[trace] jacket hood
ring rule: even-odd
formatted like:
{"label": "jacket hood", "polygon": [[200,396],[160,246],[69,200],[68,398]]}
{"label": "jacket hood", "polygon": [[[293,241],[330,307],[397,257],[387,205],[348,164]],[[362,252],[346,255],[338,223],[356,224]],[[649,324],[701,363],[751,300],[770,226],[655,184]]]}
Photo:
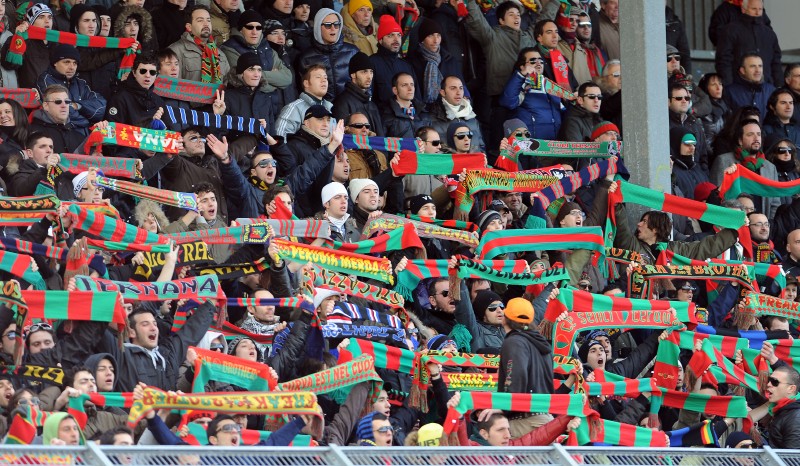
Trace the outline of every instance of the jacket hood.
{"label": "jacket hood", "polygon": [[[234,88],[247,88],[240,75],[236,73],[235,67],[230,69],[228,73],[225,77],[225,83],[227,87]],[[261,79],[257,88],[256,89],[260,88],[266,84],[267,80],[266,75],[266,70],[262,74]]]}
{"label": "jacket hood", "polygon": [[534,330],[529,329],[521,331],[517,330],[510,332],[509,336],[510,335],[515,334],[525,339],[529,342],[543,355],[552,353],[552,346],[541,334]]}
{"label": "jacket hood", "polygon": [[138,225],[141,228],[149,214],[153,214],[158,224],[159,230],[163,231],[170,223],[163,211],[157,203],[153,201],[145,199],[142,199],[136,206],[134,215]]}
{"label": "jacket hood", "polygon": [[132,15],[138,15],[141,19],[139,26],[139,33],[137,38],[139,42],[143,44],[152,41],[153,35],[152,18],[149,12],[143,8],[134,5],[130,5],[122,8],[117,16],[114,20],[113,27],[113,37],[123,37],[125,21]]}
{"label": "jacket hood", "polygon": [[[48,125],[60,125],[52,120],[49,114],[48,114],[41,108],[34,111],[31,116],[32,120],[37,120],[42,123]],[[68,128],[72,128],[71,127],[68,115],[67,119],[67,123],[60,126],[64,126]]]}
{"label": "jacket hood", "polygon": [[[43,445],[50,445],[51,440],[58,437],[58,431],[59,425],[64,419],[69,418],[75,419],[72,415],[62,412],[58,412],[50,414],[44,424],[43,429]],[[80,435],[79,445],[85,445],[85,437],[82,429],[79,429]]]}
{"label": "jacket hood", "polygon": [[[319,44],[323,44],[321,33],[322,23],[325,17],[331,14],[337,15],[337,21],[343,24],[343,19],[341,15],[335,11],[331,9],[327,8],[321,8],[317,13],[314,18],[314,23],[313,32],[315,41]],[[342,35],[342,27],[340,27],[338,31],[336,42],[334,44],[340,42]]]}
{"label": "jacket hood", "polygon": [[88,357],[84,365],[91,370],[91,372],[96,378],[97,368],[102,360],[105,359],[109,360],[111,362],[115,375],[113,389],[115,389],[117,385],[119,374],[118,365],[116,359],[109,353],[98,353]]}

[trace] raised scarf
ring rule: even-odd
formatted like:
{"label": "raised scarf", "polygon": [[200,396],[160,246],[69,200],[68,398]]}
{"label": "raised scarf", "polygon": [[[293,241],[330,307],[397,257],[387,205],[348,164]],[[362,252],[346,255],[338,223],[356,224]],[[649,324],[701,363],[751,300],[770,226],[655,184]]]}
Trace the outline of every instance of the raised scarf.
{"label": "raised scarf", "polygon": [[266,131],[257,119],[253,118],[245,118],[240,116],[224,115],[218,115],[202,111],[190,110],[181,107],[175,108],[171,106],[167,105],[165,111],[170,120],[174,124],[178,124],[194,126],[202,126],[210,128],[241,132],[247,132],[256,135],[265,135]]}
{"label": "raised scarf", "polygon": [[393,215],[384,213],[379,217],[369,221],[365,226],[362,235],[362,239],[370,237],[375,233],[381,234],[385,232],[403,228],[405,224],[412,224],[420,237],[434,238],[446,241],[455,241],[459,243],[472,248],[478,246],[479,242],[477,233],[442,227],[434,224],[408,219]]}
{"label": "raised scarf", "polygon": [[165,98],[203,104],[213,104],[216,98],[216,92],[224,87],[220,82],[214,83],[185,80],[164,75],[159,75],[156,79],[153,86],[153,90],[155,94]]}
{"label": "raised scarf", "polygon": [[217,275],[220,280],[226,280],[239,278],[248,275],[263,272],[270,269],[265,257],[253,262],[219,265],[205,265],[193,266],[197,275],[201,275],[212,274]]}
{"label": "raised scarf", "polygon": [[31,26],[25,31],[17,31],[12,38],[6,58],[10,64],[23,65],[23,55],[26,49],[26,41],[31,39],[83,47],[113,49],[127,49],[118,69],[117,79],[121,79],[126,73],[130,73],[137,53],[131,48],[136,40],[132,38],[119,38],[99,36],[90,36]]}
{"label": "raised scarf", "polygon": [[[542,224],[536,227],[544,228],[543,216],[549,205],[558,199],[563,198],[566,194],[575,192],[579,188],[585,186],[594,181],[610,174],[627,174],[627,170],[620,159],[612,159],[608,160],[602,160],[579,171],[567,177],[563,176],[555,182],[541,190],[537,196],[535,196],[530,218],[538,218],[542,219]],[[533,212],[537,212],[535,216]]]}
{"label": "raised scarf", "polygon": [[114,322],[122,329],[127,324],[125,311],[117,293],[104,290],[82,290],[74,291],[50,290],[44,291],[22,290],[21,294],[28,307],[27,319],[66,320],[93,321],[98,322]]}
{"label": "raised scarf", "polygon": [[306,391],[316,394],[324,394],[343,389],[348,391],[355,385],[366,382],[370,383],[369,395],[367,400],[370,405],[378,395],[383,385],[383,380],[375,370],[375,360],[369,354],[363,354],[351,360],[325,370],[278,384],[277,391]]}
{"label": "raised scarf", "polygon": [[351,135],[345,134],[342,143],[342,147],[346,150],[354,149],[361,150],[376,150],[391,153],[398,152],[405,150],[416,152],[420,150],[419,144],[419,140],[415,138],[396,138],[371,136]]}
{"label": "raised scarf", "polygon": [[[7,435],[3,443],[11,445],[28,445],[32,444],[37,434],[37,427],[43,426],[45,417],[41,411],[39,411],[38,406],[28,405],[21,405],[13,414],[9,414]],[[20,456],[14,455],[11,457],[4,455],[3,459],[6,464],[47,464],[52,462],[55,458],[49,455],[45,457],[34,458],[29,455]]]}
{"label": "raised scarf", "polygon": [[337,302],[334,307],[333,312],[329,315],[328,322],[334,320],[329,316],[334,315],[343,318],[343,322],[362,321],[369,321],[376,322],[382,325],[398,329],[403,329],[404,325],[403,321],[400,317],[382,312],[369,308],[360,306],[347,302]]}
{"label": "raised scarf", "polygon": [[18,102],[24,109],[35,109],[41,106],[38,93],[34,89],[26,88],[0,88],[0,97]]}
{"label": "raised scarf", "polygon": [[[759,387],[759,382],[758,378],[748,373],[740,366],[736,365],[731,361],[709,340],[703,340],[701,347],[701,351],[695,351],[691,359],[687,365],[686,370],[694,374],[695,377],[700,378],[713,363],[727,374],[740,383],[753,390],[760,393],[766,387]],[[728,417],[746,417],[746,409],[744,414]],[[726,415],[728,414],[713,413],[713,414]]]}
{"label": "raised scarf", "polygon": [[197,212],[198,208],[196,194],[166,190],[131,182],[109,178],[102,176],[96,176],[96,181],[97,185],[116,192],[133,196],[137,198],[153,200],[158,203],[189,210]]}
{"label": "raised scarf", "polygon": [[751,313],[758,317],[769,315],[783,317],[795,321],[800,320],[800,303],[759,293],[750,292],[745,297],[743,303],[745,312]]}
{"label": "raised scarf", "polygon": [[[190,243],[186,243],[178,245],[178,254],[176,266],[179,265],[215,264],[215,261],[209,250],[208,246],[201,241]],[[149,277],[157,274],[166,263],[166,256],[165,252],[159,251],[142,251],[142,263],[134,266],[134,276],[143,281],[148,281]]]}
{"label": "raised scarf", "polygon": [[154,388],[145,388],[143,399],[134,401],[128,419],[128,426],[134,428],[148,410],[161,408],[182,409],[196,409],[201,406],[203,410],[224,413],[266,414],[275,415],[287,414],[294,415],[311,415],[319,417],[318,407],[315,394],[308,392],[231,392],[184,395],[171,394]]}
{"label": "raised scarf", "polygon": [[205,388],[209,381],[213,380],[234,385],[250,391],[269,391],[274,390],[277,383],[269,371],[270,367],[265,364],[245,360],[238,357],[213,351],[192,347],[197,355],[194,365],[194,378],[192,388],[193,393],[205,392]]}
{"label": "raised scarf", "polygon": [[76,278],[76,288],[79,290],[96,292],[101,291],[108,291],[119,292],[124,299],[139,301],[157,301],[186,299],[222,301],[226,299],[223,291],[215,275],[208,275],[197,277],[192,277],[171,281],[157,282],[135,282],[115,281],[79,275]]}
{"label": "raised scarf", "polygon": [[268,219],[262,218],[238,218],[234,221],[240,225],[259,223],[265,223],[272,227],[274,236],[282,237],[303,238],[318,239],[316,238],[330,239],[330,224],[327,220],[305,219],[280,219],[272,218]]}
{"label": "raised scarf", "polygon": [[[14,321],[19,329],[23,329],[29,321],[27,305],[21,293],[19,283],[14,280],[4,281],[0,281],[0,304],[4,305],[14,312]],[[22,332],[18,332],[15,339],[14,360],[14,365],[21,365],[24,347]]]}
{"label": "raised scarf", "polygon": [[570,158],[580,159],[583,158],[601,158],[620,157],[622,153],[622,142],[615,141],[595,142],[577,142],[546,140],[531,139],[531,143],[528,150],[520,152],[520,155],[537,156],[535,157]]}
{"label": "raised scarf", "polygon": [[326,323],[321,325],[320,328],[323,338],[328,339],[359,338],[381,342],[391,340],[401,345],[406,339],[405,329],[399,329],[383,326],[347,323],[333,320],[336,316],[328,314]]}
{"label": "raised scarf", "polygon": [[354,243],[345,243],[334,241],[332,247],[338,252],[345,252],[363,254],[377,254],[392,251],[398,251],[412,248],[417,250],[417,256],[424,257],[425,249],[413,225],[405,223],[402,227],[377,236]]}
{"label": "raised scarf", "polygon": [[651,280],[664,279],[680,279],[714,281],[732,281],[737,283],[741,286],[752,291],[758,289],[754,284],[755,280],[753,269],[739,265],[712,265],[694,266],[688,265],[684,266],[672,265],[640,265],[633,269],[628,278],[628,294],[633,297],[644,299],[650,296]]}
{"label": "raised scarf", "polygon": [[45,383],[49,384],[64,385],[64,370],[60,367],[50,367],[34,365],[22,365],[18,366],[10,365],[0,367],[0,374],[11,376],[40,384]]}
{"label": "raised scarf", "polygon": [[213,35],[206,40],[192,35],[193,42],[201,49],[201,82],[206,83],[221,83],[223,78],[221,68],[219,53]]}
{"label": "raised scarf", "polygon": [[44,290],[46,285],[40,273],[32,268],[34,264],[33,257],[27,255],[23,255],[8,251],[0,250],[0,271],[4,271],[24,280],[38,290]]}
{"label": "raised scarf", "polygon": [[305,292],[309,293],[308,286],[322,288],[347,294],[351,296],[358,297],[377,302],[393,308],[400,309],[404,308],[404,299],[400,294],[385,287],[380,287],[366,283],[346,275],[330,270],[315,267],[310,271],[304,269],[304,285],[306,288]]}
{"label": "raised scarf", "polygon": [[754,154],[738,146],[734,151],[734,155],[739,164],[749,170],[756,172],[761,168],[766,160],[766,159],[762,151],[758,151]]}
{"label": "raised scarf", "polygon": [[0,198],[0,226],[29,226],[38,222],[48,214],[57,215],[60,202],[54,195],[42,195],[40,196],[12,197],[6,197]]}
{"label": "raised scarf", "polygon": [[403,149],[400,153],[400,158],[398,163],[393,165],[393,169],[396,176],[401,176],[410,174],[423,175],[450,175],[459,174],[464,170],[481,170],[486,169],[486,156],[482,153],[452,154],[446,154],[442,153],[436,154],[419,153]]}
{"label": "raised scarf", "polygon": [[88,418],[85,411],[85,407],[86,403],[90,403],[96,406],[105,407],[114,407],[127,410],[133,405],[134,401],[132,392],[105,392],[101,393],[96,392],[87,394],[81,394],[75,397],[70,397],[67,406],[67,412],[73,416],[76,420],[81,429],[85,428]]}
{"label": "raised scarf", "polygon": [[278,238],[274,238],[271,244],[277,248],[277,253],[280,258],[301,263],[311,262],[332,271],[355,275],[379,280],[385,283],[394,284],[391,266],[391,262],[385,258],[377,258],[358,253],[341,250],[337,248],[333,250],[315,246],[292,242]]}
{"label": "raised scarf", "polygon": [[265,244],[274,236],[271,227],[267,223],[251,224],[232,227],[225,227],[213,229],[199,230],[168,234],[158,235],[165,240],[172,240],[180,244],[182,243],[193,242],[200,240],[208,244]]}
{"label": "raised scarf", "polygon": [[493,392],[497,391],[498,379],[498,373],[458,373],[442,372],[441,375],[443,380],[447,386],[449,391],[482,391]]}
{"label": "raised scarf", "polygon": [[605,248],[603,244],[603,235],[600,227],[571,227],[573,228],[545,229],[522,229],[500,230],[487,233],[483,236],[479,245],[475,252],[475,256],[481,259],[492,259],[502,254],[531,251],[587,249],[593,251],[593,264],[597,265],[605,260]]}
{"label": "raised scarf", "polygon": [[443,76],[439,68],[442,58],[440,52],[433,52],[429,50],[424,46],[420,46],[418,49],[425,63],[422,86],[423,92],[424,103],[430,104],[436,101],[439,96],[440,87],[443,80]]}
{"label": "raised scarf", "polygon": [[530,193],[539,191],[557,181],[556,177],[549,175],[528,174],[524,173],[509,173],[498,170],[485,169],[468,171],[463,181],[459,182],[455,197],[456,204],[460,212],[465,214],[469,212],[474,204],[476,193],[487,190],[507,192],[519,192]]}
{"label": "raised scarf", "polygon": [[[708,261],[713,264],[734,265],[742,265],[746,267],[752,267],[757,279],[769,279],[774,281],[782,289],[786,287],[786,278],[781,266],[773,264],[736,261],[712,258]],[[663,265],[672,263],[678,265],[706,265],[705,261],[690,259],[684,256],[676,254],[672,251],[668,250],[663,250],[657,259],[657,264]]]}
{"label": "raised scarf", "polygon": [[736,171],[731,174],[725,173],[719,190],[720,196],[724,199],[735,199],[739,194],[744,193],[762,197],[793,197],[800,193],[800,179],[782,182],[766,178],[742,166],[738,166]]}
{"label": "raised scarf", "polygon": [[550,61],[556,84],[565,89],[571,89],[571,85],[569,79],[569,67],[566,59],[558,49],[553,49],[548,51]]}
{"label": "raised scarf", "polygon": [[96,151],[102,152],[102,145],[114,145],[133,148],[145,151],[153,151],[158,153],[179,154],[179,147],[180,133],[172,131],[165,131],[139,127],[115,122],[109,122],[105,128],[94,127],[84,145],[84,152],[91,154]]}
{"label": "raised scarf", "polygon": [[101,157],[77,154],[61,153],[59,165],[65,170],[76,175],[82,172],[87,171],[91,168],[96,168],[108,177],[132,179],[141,179],[141,174],[137,165],[137,159],[124,157]]}
{"label": "raised scarf", "polygon": [[416,359],[416,354],[412,351],[394,346],[388,346],[384,344],[361,339],[351,338],[348,345],[344,350],[340,350],[338,360],[340,364],[354,359],[365,354],[370,355],[374,360],[374,367],[384,369],[388,369],[411,375],[413,372]]}
{"label": "raised scarf", "polygon": [[414,364],[413,384],[412,385],[408,402],[409,406],[415,408],[419,409],[423,412],[428,412],[428,407],[427,392],[431,383],[429,371],[427,365],[428,362],[434,362],[442,366],[468,368],[489,369],[493,371],[499,369],[500,361],[500,356],[488,356],[480,354],[458,353],[444,353],[436,351],[425,353],[416,353],[416,358]]}
{"label": "raised scarf", "polygon": [[[103,215],[97,215],[92,211],[73,204],[69,207],[68,211],[72,217],[73,227],[104,239],[110,241],[126,243],[136,243],[167,244],[168,240],[167,238],[136,227],[118,219]],[[2,200],[0,200],[0,208],[2,208]]]}
{"label": "raised scarf", "polygon": [[407,214],[406,217],[414,221],[436,225],[446,228],[464,230],[472,232],[478,231],[478,226],[474,223],[465,221],[448,219],[438,219],[429,217],[425,217],[412,214]]}
{"label": "raised scarf", "polygon": [[528,86],[530,89],[548,94],[557,97],[561,99],[572,100],[576,97],[574,92],[569,90],[569,84],[563,86],[551,80],[542,74],[538,74],[534,72],[526,76],[524,84]]}

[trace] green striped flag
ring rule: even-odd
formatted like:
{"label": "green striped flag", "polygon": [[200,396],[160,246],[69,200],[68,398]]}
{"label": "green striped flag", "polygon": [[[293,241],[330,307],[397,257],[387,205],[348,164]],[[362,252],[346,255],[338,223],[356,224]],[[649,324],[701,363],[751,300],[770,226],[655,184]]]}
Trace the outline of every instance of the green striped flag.
{"label": "green striped flag", "polygon": [[800,193],[800,179],[790,181],[782,182],[763,177],[746,168],[742,165],[738,165],[736,170],[733,174],[725,173],[722,183],[719,189],[720,196],[724,199],[735,199],[739,194],[744,193],[762,197],[793,197]]}
{"label": "green striped flag", "polygon": [[44,291],[22,290],[22,295],[28,307],[28,319],[69,320],[104,322],[114,322],[123,328],[126,324],[126,313],[119,298],[119,292],[73,291],[50,290]]}
{"label": "green striped flag", "polygon": [[7,272],[26,281],[32,285],[38,290],[44,290],[47,286],[39,272],[33,270],[34,261],[32,256],[18,254],[8,251],[0,250],[0,270]]}
{"label": "green striped flag", "polygon": [[412,374],[414,368],[415,352],[397,347],[389,346],[379,343],[361,339],[349,338],[350,343],[345,352],[340,353],[339,358],[339,363],[341,364],[364,354],[371,355],[374,359],[374,367],[378,368],[395,370],[402,373]]}

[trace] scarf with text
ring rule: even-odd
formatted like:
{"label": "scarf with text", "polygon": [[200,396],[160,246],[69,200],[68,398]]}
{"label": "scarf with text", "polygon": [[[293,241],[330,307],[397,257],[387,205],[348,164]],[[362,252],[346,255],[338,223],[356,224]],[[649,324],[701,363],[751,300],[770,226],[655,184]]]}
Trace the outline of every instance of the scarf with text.
{"label": "scarf with text", "polygon": [[[280,219],[272,218],[268,219],[264,218],[238,218],[234,221],[240,225],[255,224],[267,224],[272,227],[274,236],[282,237],[303,238],[318,239],[316,238],[330,239],[330,224],[327,220],[307,219]],[[283,205],[279,203],[275,205]]]}
{"label": "scarf with text", "polygon": [[[207,245],[202,241],[199,241],[191,243],[177,244],[178,254],[176,266],[179,265],[215,264],[215,261]],[[133,273],[137,280],[146,281],[152,276],[159,272],[166,262],[166,256],[165,252],[147,251],[142,251],[142,262],[135,265]]]}
{"label": "scarf with text", "polygon": [[198,212],[198,207],[196,194],[166,190],[131,182],[109,178],[102,176],[96,176],[96,181],[97,185],[116,192],[133,196],[137,198],[153,200],[158,203]]}
{"label": "scarf with text", "polygon": [[470,231],[471,232],[476,232],[479,230],[478,225],[472,222],[448,219],[439,219],[411,214],[407,214],[406,217],[414,221],[440,226],[446,228]]}
{"label": "scarf with text", "polygon": [[347,392],[356,385],[365,382],[371,383],[366,405],[370,407],[378,396],[383,384],[383,380],[375,370],[375,360],[369,354],[363,354],[351,360],[322,371],[281,383],[277,385],[277,391],[307,391],[318,395],[335,392],[341,390]]}
{"label": "scarf with text", "polygon": [[31,26],[25,31],[17,31],[12,38],[6,59],[10,63],[21,66],[23,62],[23,56],[26,50],[26,41],[31,39],[63,44],[68,44],[77,47],[112,49],[126,49],[125,54],[119,66],[117,78],[121,79],[125,74],[130,72],[137,53],[131,48],[136,41],[134,38],[119,38],[99,36],[90,36]]}
{"label": "scarf with text", "polygon": [[153,151],[159,153],[178,154],[179,148],[180,133],[172,131],[150,129],[114,122],[108,122],[106,127],[102,128],[95,126],[84,144],[84,153],[102,152],[102,145],[114,145],[138,149],[144,151]]}
{"label": "scarf with text", "polygon": [[24,226],[26,227],[38,222],[48,214],[57,214],[60,201],[53,195],[42,195],[40,196],[10,197],[0,198],[0,226]]}
{"label": "scarf with text", "polygon": [[226,298],[216,275],[208,275],[197,277],[191,277],[172,281],[154,282],[137,282],[115,281],[79,275],[74,278],[77,290],[97,292],[102,291],[111,291],[120,293],[124,299],[139,301],[159,301],[184,299],[211,300],[224,303]]}
{"label": "scarf with text", "polygon": [[479,391],[496,392],[498,384],[498,373],[458,373],[442,372],[441,376],[450,391]]}
{"label": "scarf with text", "polygon": [[540,49],[545,53],[542,55],[549,55],[549,58],[556,83],[559,87],[567,89],[571,88],[569,77],[569,68],[567,60],[558,48],[547,50],[540,45]]}
{"label": "scarf with text", "polygon": [[134,428],[148,410],[161,408],[182,409],[199,409],[223,413],[265,414],[274,415],[288,414],[293,415],[311,415],[319,417],[318,407],[316,397],[312,392],[237,392],[209,393],[186,395],[180,395],[169,393],[153,388],[145,388],[143,399],[134,401],[128,419],[128,426]]}
{"label": "scarf with text", "polygon": [[226,383],[252,391],[273,391],[277,383],[270,372],[270,367],[265,364],[245,360],[239,357],[199,348],[191,347],[198,354],[194,364],[194,378],[192,386],[192,393],[205,392],[207,383],[212,380]]}
{"label": "scarf with text", "polygon": [[[74,228],[81,230],[109,241],[125,243],[138,243],[167,244],[168,240],[167,238],[134,226],[118,219],[103,215],[96,215],[92,211],[73,204],[69,207],[68,211],[72,218]],[[2,208],[2,200],[0,200],[0,208]]]}
{"label": "scarf with text", "polygon": [[793,321],[800,321],[800,303],[786,299],[778,298],[764,294],[751,292],[746,295],[743,304],[743,310],[758,317],[769,315],[783,317]]}
{"label": "scarf with text", "polygon": [[22,365],[18,366],[10,365],[0,367],[0,374],[24,380],[38,385],[45,384],[64,385],[64,370],[60,367],[50,367],[34,365]]}
{"label": "scarf with text", "polygon": [[748,268],[752,268],[757,280],[761,280],[768,279],[774,281],[783,290],[786,286],[786,276],[781,265],[743,261],[737,261],[713,258],[708,260],[708,262],[688,258],[684,256],[676,254],[670,250],[662,250],[657,259],[656,263],[660,265],[667,265],[669,264],[682,265],[703,266],[709,263],[713,264],[730,265],[740,265]]}
{"label": "scarf with text", "polygon": [[474,204],[476,193],[488,190],[507,192],[521,192],[530,193],[539,191],[551,185],[557,181],[556,176],[521,173],[509,173],[498,170],[485,169],[483,170],[468,170],[465,178],[458,185],[455,196],[456,204],[460,212],[467,214]]}
{"label": "scarf with text", "polygon": [[405,301],[401,295],[394,291],[390,290],[385,287],[380,287],[366,283],[352,277],[343,274],[317,267],[313,267],[312,270],[303,270],[304,292],[313,294],[313,288],[317,287],[339,292],[352,296],[358,297],[383,304],[392,308],[399,309],[403,309]]}
{"label": "scarf with text", "polygon": [[66,153],[61,153],[59,165],[65,170],[73,174],[79,174],[92,168],[96,168],[101,171],[108,177],[132,179],[141,179],[141,173],[137,164],[138,160],[133,158],[121,157],[102,157],[86,155]]}
{"label": "scarf with text", "polygon": [[154,93],[164,98],[204,104],[213,104],[216,98],[216,92],[225,88],[220,82],[213,83],[193,81],[176,78],[164,75],[159,75],[154,82],[153,89]]}
{"label": "scarf with text", "polygon": [[452,175],[459,174],[464,170],[479,170],[486,169],[486,155],[482,153],[474,153],[454,154],[440,153],[436,154],[418,153],[414,151],[402,150],[400,153],[400,159],[398,163],[392,167],[396,176],[401,176],[410,174],[423,175]]}
{"label": "scarf with text", "polygon": [[[397,283],[394,290],[401,294],[404,298],[413,301],[413,292],[422,280],[449,276],[448,265],[448,260],[444,259],[436,260],[417,260],[408,261],[405,269],[397,273]],[[481,267],[508,274],[519,274],[524,272],[526,263],[524,260],[515,260],[471,261],[467,259],[460,259],[459,264],[470,262],[475,262],[472,268]],[[459,276],[466,275],[462,278],[475,278],[467,273],[471,267],[466,265],[463,269],[459,268]]]}
{"label": "scarf with text", "polygon": [[735,199],[739,194],[744,193],[762,197],[782,197],[795,196],[800,193],[800,180],[795,180],[782,182],[766,178],[750,170],[744,166],[738,166],[736,170],[732,173],[725,173],[719,190],[720,196],[724,199]]}
{"label": "scarf with text", "polygon": [[576,97],[574,93],[567,88],[570,86],[562,86],[543,75],[533,72],[525,77],[525,85],[529,87],[529,89],[542,92],[563,99],[572,100]]}
{"label": "scarf with text", "polygon": [[38,92],[34,89],[26,88],[0,88],[0,98],[2,98],[16,101],[25,109],[35,109],[40,107],[41,105]]}
{"label": "scarf with text", "polygon": [[317,265],[333,271],[375,279],[390,284],[394,283],[390,261],[385,258],[377,258],[354,252],[348,252],[338,248],[333,250],[315,246],[292,242],[278,238],[274,238],[271,244],[277,248],[277,253],[280,258],[301,263],[311,262]]}
{"label": "scarf with text", "polygon": [[384,213],[380,217],[370,220],[365,226],[362,235],[362,239],[368,238],[377,232],[381,234],[385,232],[402,228],[407,224],[412,224],[416,229],[417,234],[421,237],[435,238],[446,241],[455,241],[468,247],[476,247],[479,243],[479,239],[477,233],[442,227],[434,224],[408,219],[393,215]]}
{"label": "scarf with text", "polygon": [[419,140],[415,138],[397,138],[370,136],[351,135],[345,134],[342,143],[343,148],[346,150],[354,149],[363,150],[377,150],[390,153],[406,151],[418,152],[420,149],[419,144]]}
{"label": "scarf with text", "polygon": [[674,265],[640,265],[632,270],[628,278],[628,294],[633,297],[645,299],[651,296],[651,281],[661,279],[677,280],[675,279],[736,282],[741,286],[752,291],[759,289],[754,285],[755,279],[753,269],[739,265],[728,265],[707,264],[695,266],[689,265],[684,266]]}
{"label": "scarf with text", "polygon": [[485,234],[475,252],[476,257],[483,259],[491,259],[502,254],[531,251],[587,249],[593,251],[593,264],[597,265],[605,260],[605,248],[603,244],[603,234],[600,227],[575,227],[571,228],[547,229],[518,229],[493,231]]}
{"label": "scarf with text", "polygon": [[266,135],[266,130],[256,118],[245,118],[240,116],[224,115],[218,115],[202,111],[190,110],[181,107],[175,108],[171,106],[167,105],[165,109],[167,115],[173,124],[181,124],[185,126],[203,126],[209,128],[250,133],[256,135]]}
{"label": "scarf with text", "polygon": [[193,267],[197,275],[205,275],[212,274],[217,275],[218,279],[223,280],[227,280],[239,278],[248,275],[264,272],[270,268],[268,263],[264,257],[254,262],[239,263],[235,264],[215,265],[196,265]]}
{"label": "scarf with text", "polygon": [[427,365],[430,361],[443,366],[452,367],[473,368],[498,370],[500,363],[500,356],[489,356],[480,354],[458,353],[447,353],[436,351],[432,351],[427,353],[416,353],[414,364],[413,383],[411,388],[408,405],[411,407],[419,409],[423,412],[428,412],[428,405],[427,392],[431,383],[430,374]]}
{"label": "scarf with text", "polygon": [[44,280],[38,271],[34,270],[33,267],[35,264],[33,257],[26,255],[20,255],[10,251],[0,250],[0,270],[8,273],[24,280],[38,290],[44,290],[46,287]]}
{"label": "scarf with text", "polygon": [[263,223],[259,224],[252,224],[233,227],[225,227],[213,229],[199,230],[168,234],[162,234],[160,237],[173,240],[179,244],[201,240],[207,244],[266,244],[274,234],[269,224]]}
{"label": "scarf with text", "polygon": [[565,159],[598,158],[620,157],[622,153],[622,143],[617,141],[595,142],[578,142],[530,139],[531,143],[527,150],[520,151],[519,155]]}

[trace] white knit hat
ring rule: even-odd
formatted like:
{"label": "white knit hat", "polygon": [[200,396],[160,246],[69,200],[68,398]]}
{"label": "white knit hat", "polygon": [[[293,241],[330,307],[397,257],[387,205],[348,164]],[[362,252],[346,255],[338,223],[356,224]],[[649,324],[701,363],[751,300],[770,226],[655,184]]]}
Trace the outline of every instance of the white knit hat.
{"label": "white knit hat", "polygon": [[378,185],[374,181],[370,179],[352,179],[349,183],[349,188],[350,200],[351,198],[354,202],[358,196],[363,189],[368,186],[373,186],[377,189],[379,189]]}
{"label": "white knit hat", "polygon": [[321,195],[322,204],[324,205],[334,197],[340,194],[347,196],[348,194],[347,190],[343,184],[338,182],[331,182],[326,185],[322,188]]}
{"label": "white knit hat", "polygon": [[338,296],[339,292],[321,288],[315,288],[315,292],[313,302],[316,310],[326,298],[333,296]]}
{"label": "white knit hat", "polygon": [[[73,191],[75,198],[78,198],[81,190],[85,187],[88,182],[88,178],[89,172],[87,171],[83,171],[74,177],[72,181],[73,187]],[[97,175],[100,176],[104,176],[102,172],[98,170]]]}

